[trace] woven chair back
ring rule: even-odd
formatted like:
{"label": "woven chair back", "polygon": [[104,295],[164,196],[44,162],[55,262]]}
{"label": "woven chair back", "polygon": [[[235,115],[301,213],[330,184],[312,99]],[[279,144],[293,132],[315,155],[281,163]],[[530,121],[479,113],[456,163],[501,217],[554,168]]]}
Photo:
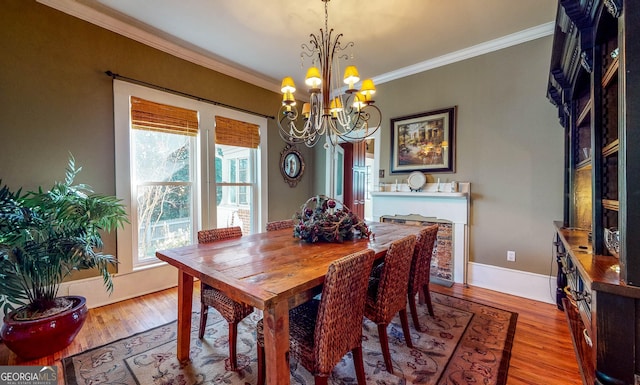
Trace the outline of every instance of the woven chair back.
{"label": "woven chair back", "polygon": [[421,230],[417,237],[413,255],[410,273],[408,292],[409,295],[414,296],[418,293],[421,285],[428,284],[430,280],[430,266],[439,225],[435,224],[426,227]]}
{"label": "woven chair back", "polygon": [[372,305],[374,314],[369,318],[373,320],[377,323],[389,323],[398,311],[406,308],[409,276],[416,240],[416,235],[410,235],[392,242],[385,257],[375,301]]}
{"label": "woven chair back", "polygon": [[290,219],[286,220],[280,220],[269,222],[267,223],[266,227],[266,231],[274,231],[288,228],[292,228],[294,227],[294,223],[293,219]]}
{"label": "woven chair back", "polygon": [[212,242],[241,237],[242,235],[242,229],[237,226],[236,227],[222,228],[211,229],[198,231],[198,243],[210,243]]}
{"label": "woven chair back", "polygon": [[325,279],[314,332],[314,342],[315,355],[318,361],[317,366],[320,372],[329,373],[345,354],[356,347],[361,346],[362,330],[367,284],[374,258],[374,250],[366,250],[346,256],[335,261],[330,265]]}

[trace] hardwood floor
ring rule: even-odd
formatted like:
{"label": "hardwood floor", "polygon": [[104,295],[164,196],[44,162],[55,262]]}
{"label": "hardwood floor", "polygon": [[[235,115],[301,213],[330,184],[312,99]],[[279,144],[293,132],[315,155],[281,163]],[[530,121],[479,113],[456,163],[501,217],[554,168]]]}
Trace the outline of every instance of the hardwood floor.
{"label": "hardwood floor", "polygon": [[475,287],[464,288],[463,285],[456,284],[451,288],[447,288],[437,285],[430,285],[431,290],[512,311],[518,313],[518,317],[508,376],[507,385],[519,385],[523,384],[540,385],[558,385],[581,384],[582,382],[575,356],[572,343],[564,313],[554,305],[549,304]]}
{"label": "hardwood floor", "polygon": [[[533,384],[557,385],[582,384],[564,314],[553,305],[504,294],[476,287],[465,288],[461,285],[457,284],[450,288],[431,284],[432,291],[448,294],[519,313],[507,385]],[[90,310],[85,325],[72,344],[64,350],[47,357],[27,362],[22,362],[2,344],[0,344],[0,365],[55,365],[59,367],[59,383],[63,385],[60,359],[64,357],[158,326],[177,319],[177,288],[150,294],[114,304]],[[194,310],[199,308],[199,289],[194,291]]]}

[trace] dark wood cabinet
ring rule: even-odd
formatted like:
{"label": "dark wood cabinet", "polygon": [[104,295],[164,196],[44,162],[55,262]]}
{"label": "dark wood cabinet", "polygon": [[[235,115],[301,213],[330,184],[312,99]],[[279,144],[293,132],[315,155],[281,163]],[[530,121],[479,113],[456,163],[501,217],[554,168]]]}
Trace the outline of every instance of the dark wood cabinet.
{"label": "dark wood cabinet", "polygon": [[636,350],[640,347],[638,316],[640,312],[640,291],[637,287],[626,285],[620,280],[618,259],[612,256],[594,254],[587,230],[564,227],[562,222],[556,222],[555,256],[559,264],[558,282],[563,282],[565,295],[558,296],[559,307],[565,311],[572,337],[577,361],[581,369],[584,385],[601,384],[605,385],[622,384],[638,384],[640,372],[636,358],[640,356]]}
{"label": "dark wood cabinet", "polygon": [[565,166],[564,219],[555,223],[557,233],[555,249],[558,266],[558,290],[558,307],[564,310],[573,335],[574,346],[585,384],[640,384],[640,86],[640,0],[559,0],[547,96],[558,109],[558,116],[565,133]]}

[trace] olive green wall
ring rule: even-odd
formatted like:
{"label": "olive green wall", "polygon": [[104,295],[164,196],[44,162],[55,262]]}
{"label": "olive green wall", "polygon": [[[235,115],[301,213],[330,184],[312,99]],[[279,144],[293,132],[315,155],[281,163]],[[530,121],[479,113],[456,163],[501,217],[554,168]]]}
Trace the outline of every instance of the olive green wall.
{"label": "olive green wall", "polygon": [[[546,37],[380,85],[375,100],[385,116],[381,139],[381,168],[385,169],[384,182],[391,183],[397,178],[406,182],[407,174],[390,174],[390,136],[389,119],[453,106],[457,106],[456,157],[456,173],[429,173],[427,182],[432,182],[438,178],[443,182],[454,180],[471,182],[472,195],[470,237],[470,261],[541,274],[549,274],[551,266],[552,221],[562,219],[563,173],[563,131],[558,122],[556,110],[546,98],[546,88],[553,37]],[[516,251],[516,262],[506,262],[507,249]]]}
{"label": "olive green wall", "polygon": [[[69,151],[83,168],[78,181],[92,185],[97,193],[115,194],[113,106],[112,79],[104,74],[106,70],[167,88],[271,116],[276,114],[280,103],[280,95],[180,59],[30,0],[3,0],[0,4],[0,45],[3,49],[0,67],[0,178],[12,188],[33,189],[40,185],[47,187],[54,181],[63,179]],[[313,167],[309,169],[295,189],[284,182],[279,170],[280,153],[285,145],[278,135],[276,120],[268,119],[268,144],[269,220],[288,218],[311,193]],[[115,253],[115,235],[105,237],[106,252]],[[312,152],[301,148],[304,159],[311,159]]]}
{"label": "olive green wall", "polygon": [[[268,115],[275,115],[280,103],[280,95],[188,62],[29,0],[4,0],[0,5],[0,41],[4,49],[0,67],[0,178],[11,187],[34,188],[62,178],[69,151],[84,168],[78,180],[92,185],[97,192],[111,194],[115,193],[113,116],[111,79],[103,73],[107,70],[129,77]],[[552,38],[547,37],[380,85],[375,99],[384,116],[381,141],[381,167],[385,169],[386,183],[408,174],[389,174],[389,118],[458,105],[456,174],[430,174],[428,179],[470,181],[472,185],[471,236],[471,261],[543,274],[549,274],[550,264],[551,221],[562,217],[563,135],[553,107],[546,99],[545,92]],[[288,218],[308,196],[324,191],[324,151],[320,145],[316,151],[300,148],[307,164],[305,175],[296,188],[290,188],[282,179],[279,169],[280,152],[284,147],[274,120],[269,119],[268,153],[269,197],[269,219]],[[516,263],[506,263],[506,250],[516,250]],[[108,236],[106,251],[115,253],[115,236]]]}

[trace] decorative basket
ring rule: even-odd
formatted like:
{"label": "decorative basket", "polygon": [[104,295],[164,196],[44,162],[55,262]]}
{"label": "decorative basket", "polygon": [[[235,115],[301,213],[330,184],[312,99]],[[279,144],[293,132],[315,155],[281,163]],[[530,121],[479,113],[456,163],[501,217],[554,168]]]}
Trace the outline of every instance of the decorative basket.
{"label": "decorative basket", "polygon": [[321,241],[328,242],[341,242],[352,239],[355,237],[364,238],[369,238],[370,231],[366,223],[341,202],[321,194],[308,199],[301,207],[294,217],[297,222],[294,229],[294,236],[310,243]]}

